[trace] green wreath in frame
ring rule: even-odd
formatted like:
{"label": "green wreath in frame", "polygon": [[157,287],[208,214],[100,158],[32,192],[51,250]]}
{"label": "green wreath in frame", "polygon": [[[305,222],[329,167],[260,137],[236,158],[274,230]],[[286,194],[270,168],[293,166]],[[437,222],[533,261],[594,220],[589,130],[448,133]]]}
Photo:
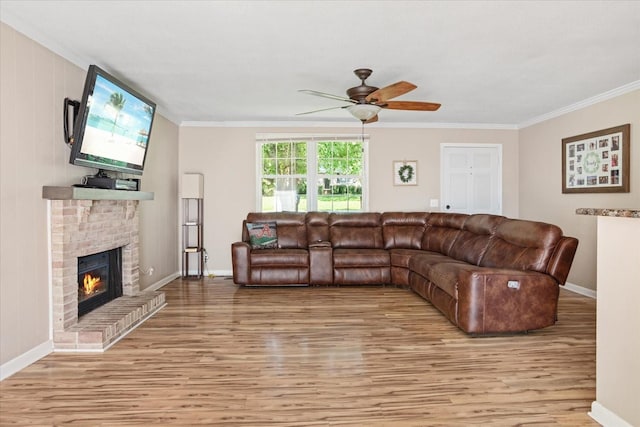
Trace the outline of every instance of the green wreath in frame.
{"label": "green wreath in frame", "polygon": [[600,157],[598,153],[593,151],[586,154],[582,162],[585,172],[590,173],[595,173],[599,171],[601,160],[600,162]]}
{"label": "green wreath in frame", "polygon": [[409,164],[404,164],[399,168],[397,173],[399,178],[402,183],[407,183],[411,182],[415,174],[415,171],[413,166]]}

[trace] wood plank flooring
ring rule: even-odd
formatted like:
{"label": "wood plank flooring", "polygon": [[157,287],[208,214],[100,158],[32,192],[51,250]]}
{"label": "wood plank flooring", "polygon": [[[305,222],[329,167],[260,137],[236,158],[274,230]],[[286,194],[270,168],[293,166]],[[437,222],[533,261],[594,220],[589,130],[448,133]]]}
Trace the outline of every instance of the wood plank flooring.
{"label": "wood plank flooring", "polygon": [[558,324],[527,334],[472,339],[449,323],[436,309],[409,290],[388,287],[240,288],[227,278],[198,280],[177,280],[164,287],[168,306],[103,354],[54,353],[0,383],[0,425],[128,426],[145,425],[277,426],[502,426],[525,425],[556,426],[598,426],[587,414],[595,397],[595,300],[561,290]]}

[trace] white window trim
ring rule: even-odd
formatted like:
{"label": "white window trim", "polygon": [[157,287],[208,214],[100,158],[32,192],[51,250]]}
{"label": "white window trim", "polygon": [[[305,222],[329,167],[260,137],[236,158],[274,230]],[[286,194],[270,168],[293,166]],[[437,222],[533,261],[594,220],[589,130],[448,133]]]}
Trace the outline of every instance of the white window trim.
{"label": "white window trim", "polygon": [[[317,161],[315,143],[319,141],[326,141],[330,140],[341,141],[355,141],[362,142],[364,151],[363,156],[364,165],[362,178],[364,184],[361,196],[362,213],[369,211],[369,143],[370,138],[368,134],[314,134],[292,133],[257,133],[255,140],[255,177],[254,181],[255,189],[255,212],[261,212],[262,189],[259,181],[262,175],[261,152],[261,143],[268,142],[284,142],[288,140],[305,141],[314,145],[313,150],[310,150],[307,146],[307,171],[312,170],[315,178],[317,169]],[[307,196],[308,204],[313,203],[313,206],[317,206],[317,195],[315,191],[309,191],[309,174],[307,174]],[[313,152],[314,156],[310,156]]]}

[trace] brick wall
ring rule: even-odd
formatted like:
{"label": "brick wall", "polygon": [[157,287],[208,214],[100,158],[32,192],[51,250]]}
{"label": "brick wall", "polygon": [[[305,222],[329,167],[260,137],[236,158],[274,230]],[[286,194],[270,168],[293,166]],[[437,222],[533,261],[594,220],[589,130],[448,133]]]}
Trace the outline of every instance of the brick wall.
{"label": "brick wall", "polygon": [[[51,200],[51,251],[53,298],[52,304],[54,349],[100,349],[112,342],[138,323],[164,305],[164,293],[149,293],[147,298],[136,297],[140,294],[139,285],[139,257],[138,200]],[[84,316],[79,320],[77,313],[78,295],[77,270],[77,258],[120,247],[122,249],[123,296]],[[127,307],[126,313],[122,313],[122,306]]]}

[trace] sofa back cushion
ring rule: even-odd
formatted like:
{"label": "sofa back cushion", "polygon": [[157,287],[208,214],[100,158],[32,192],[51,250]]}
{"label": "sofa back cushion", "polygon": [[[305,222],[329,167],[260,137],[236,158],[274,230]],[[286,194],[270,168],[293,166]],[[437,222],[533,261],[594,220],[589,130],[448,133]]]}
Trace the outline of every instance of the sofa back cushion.
{"label": "sofa back cushion", "polygon": [[557,226],[545,223],[525,220],[505,219],[497,226],[494,236],[478,265],[494,268],[512,268],[522,270],[531,270],[546,273],[550,258],[562,236],[562,230]]}
{"label": "sofa back cushion", "polygon": [[473,264],[478,265],[488,246],[498,226],[506,217],[486,214],[473,214],[467,219],[450,249],[449,254],[450,257]]}
{"label": "sofa back cushion", "polygon": [[381,221],[384,245],[384,249],[394,249],[398,248],[409,249],[420,249],[423,236],[429,214],[425,212],[386,212],[381,214]]}
{"label": "sofa back cushion", "polygon": [[305,213],[273,212],[265,212],[263,213],[249,213],[243,225],[243,235],[242,240],[246,242],[250,242],[250,238],[247,230],[246,223],[268,223],[275,222],[277,229],[277,246],[280,248],[286,248],[290,249],[299,248],[307,248],[308,244],[305,221]]}
{"label": "sofa back cushion", "polygon": [[330,239],[333,248],[383,248],[382,228],[380,222],[380,213],[331,213],[329,216],[329,225]]}
{"label": "sofa back cushion", "polygon": [[315,242],[324,241],[329,241],[329,212],[308,212],[306,215],[307,239],[310,244]]}
{"label": "sofa back cushion", "polygon": [[427,224],[422,241],[422,249],[441,253],[445,255],[449,255],[449,251],[458,235],[462,229],[465,221],[470,215],[451,213],[432,213],[428,216]]}

